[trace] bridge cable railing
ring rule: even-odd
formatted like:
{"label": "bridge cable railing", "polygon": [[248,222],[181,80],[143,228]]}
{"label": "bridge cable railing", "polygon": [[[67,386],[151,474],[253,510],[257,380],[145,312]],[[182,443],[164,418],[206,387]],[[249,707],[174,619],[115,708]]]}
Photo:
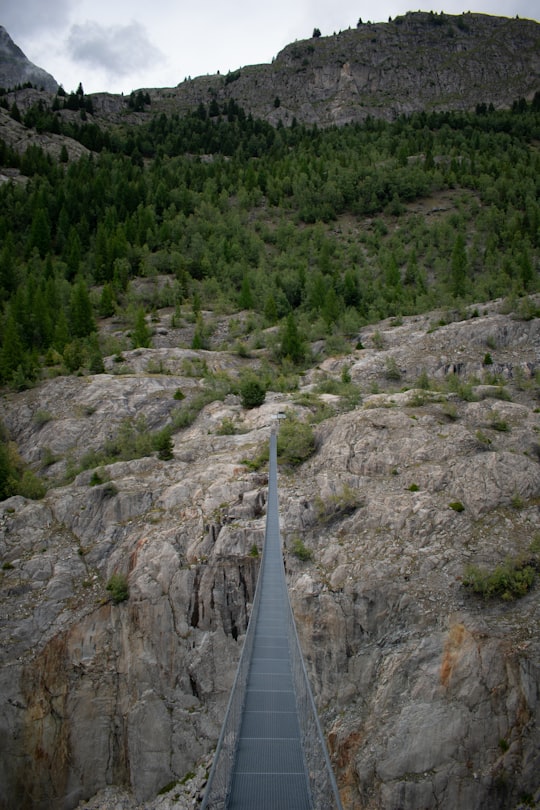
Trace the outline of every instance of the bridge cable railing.
{"label": "bridge cable railing", "polygon": [[246,688],[255,636],[255,632],[262,588],[262,571],[264,563],[264,550],[263,557],[256,587],[255,595],[241,655],[239,661],[235,678],[229,699],[224,720],[218,741],[203,800],[200,810],[220,810],[226,806],[236,753],[246,695]]}
{"label": "bridge cable railing", "polygon": [[[277,484],[276,435],[273,429],[270,441],[270,470],[264,550],[253,603],[242,651],[202,803],[201,810],[226,810],[246,696],[248,679],[261,598],[264,568],[268,564],[269,514],[271,509],[278,510]],[[285,570],[282,566],[287,618],[287,636],[302,744],[313,810],[342,810],[339,793],[322,731],[300,645],[285,578]],[[281,549],[281,538],[279,533],[279,542]],[[270,480],[273,472],[274,480]],[[279,532],[279,517],[277,523]]]}

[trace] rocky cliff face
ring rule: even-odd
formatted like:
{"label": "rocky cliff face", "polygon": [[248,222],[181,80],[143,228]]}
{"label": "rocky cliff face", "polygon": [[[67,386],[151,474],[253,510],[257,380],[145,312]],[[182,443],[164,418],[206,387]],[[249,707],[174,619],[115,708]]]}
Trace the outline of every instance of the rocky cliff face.
{"label": "rocky cliff face", "polygon": [[58,88],[58,84],[52,75],[30,62],[19,47],[13,41],[6,30],[0,25],[0,86],[6,88],[12,88],[29,82],[39,88],[54,94]]}
{"label": "rocky cliff face", "polygon": [[330,36],[296,42],[286,47],[271,64],[245,67],[227,76],[202,77],[181,83],[176,89],[151,92],[155,106],[193,108],[213,97],[222,102],[231,98],[257,118],[290,124],[294,118],[303,123],[325,126],[364,121],[368,116],[393,120],[399,115],[428,110],[472,110],[479,102],[505,108],[521,97],[531,99],[540,87],[540,26],[534,21],[502,18],[470,13],[456,16],[417,12],[407,14],[388,23],[368,24]]}
{"label": "rocky cliff face", "polygon": [[[467,13],[457,16],[418,12],[407,14],[387,23],[366,24],[329,36],[294,42],[281,51],[271,64],[245,66],[227,75],[202,76],[184,81],[176,87],[148,90],[152,103],[144,112],[130,113],[127,98],[104,93],[92,95],[95,120],[112,124],[140,121],[155,113],[183,113],[216,100],[222,105],[232,99],[255,117],[277,124],[290,125],[294,120],[323,127],[365,121],[368,116],[390,120],[419,111],[474,110],[479,102],[507,109],[519,97],[531,100],[540,88],[540,25],[534,21]],[[25,91],[8,96],[23,111],[37,99]],[[24,81],[19,74],[16,82],[3,77],[3,67],[0,59],[0,83],[8,87]],[[28,79],[52,92],[57,89],[41,80]],[[10,44],[10,55],[15,47],[4,30],[0,29]]]}
{"label": "rocky cliff face", "polygon": [[[340,377],[344,365],[363,392],[362,405],[317,424],[317,453],[295,473],[280,473],[280,500],[287,572],[298,629],[345,808],[510,808],[540,800],[539,589],[516,601],[485,601],[466,592],[461,579],[467,562],[492,568],[508,557],[527,556],[540,538],[540,488],[538,390],[540,339],[538,323],[502,315],[494,304],[475,317],[440,325],[440,314],[367,328],[360,336],[365,347],[344,358],[326,360],[301,381],[306,396],[321,377]],[[266,490],[265,472],[251,472],[241,461],[256,455],[278,410],[290,408],[307,419],[310,399],[269,393],[263,407],[246,412],[234,397],[207,406],[192,426],[175,435],[174,459],[143,458],[81,473],[71,484],[52,488],[39,503],[16,497],[1,503],[0,806],[11,808],[86,808],[166,808],[195,806],[218,735],[250,611],[259,565],[252,547],[262,549]],[[200,381],[185,375],[185,363],[197,357],[193,351],[160,348],[124,353],[132,373],[115,374],[112,357],[106,374],[85,378],[59,378],[1,401],[1,417],[27,461],[55,457],[51,470],[59,474],[85,452],[102,446],[125,417],[144,415],[149,426],[164,424],[177,404],[173,396],[179,386],[190,396]],[[105,587],[114,572],[127,576],[130,598],[116,605]],[[450,370],[462,381],[478,378],[466,395],[436,390]],[[240,359],[224,353],[202,352],[208,366],[234,373]],[[300,562],[290,551],[298,537],[313,553],[312,561]],[[226,416],[244,431],[235,435],[217,435]],[[424,371],[430,381],[430,389],[413,387]],[[390,391],[389,366],[402,377]],[[493,361],[486,380],[485,352],[488,345]]]}

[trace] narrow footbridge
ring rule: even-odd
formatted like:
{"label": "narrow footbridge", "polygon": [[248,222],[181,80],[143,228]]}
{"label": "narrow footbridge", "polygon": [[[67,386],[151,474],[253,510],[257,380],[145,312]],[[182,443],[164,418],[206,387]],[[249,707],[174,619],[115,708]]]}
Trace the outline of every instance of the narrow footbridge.
{"label": "narrow footbridge", "polygon": [[283,564],[278,507],[276,433],[272,431],[270,442],[270,462],[265,544],[262,562],[251,615],[242,653],[202,805],[204,810],[341,810],[340,800],[306,672],[289,600]]}

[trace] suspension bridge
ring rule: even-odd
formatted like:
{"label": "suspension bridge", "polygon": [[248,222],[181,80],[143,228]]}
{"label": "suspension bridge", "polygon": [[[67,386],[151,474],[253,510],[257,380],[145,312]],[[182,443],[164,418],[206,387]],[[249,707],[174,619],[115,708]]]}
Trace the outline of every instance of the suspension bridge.
{"label": "suspension bridge", "polygon": [[277,478],[277,433],[272,429],[270,440],[269,483],[264,551],[251,615],[240,660],[202,804],[202,810],[342,810],[340,799],[304,664],[289,599],[283,563],[280,529]]}

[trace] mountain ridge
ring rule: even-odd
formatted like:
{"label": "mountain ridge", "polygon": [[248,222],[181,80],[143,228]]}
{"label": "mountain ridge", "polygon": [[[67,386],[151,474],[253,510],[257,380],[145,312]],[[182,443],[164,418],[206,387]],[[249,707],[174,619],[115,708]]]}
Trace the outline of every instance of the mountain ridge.
{"label": "mountain ridge", "polygon": [[54,77],[42,68],[37,66],[28,59],[19,46],[14,42],[5,28],[0,25],[0,85],[8,88],[28,83],[38,86],[46,91],[55,93],[59,86]]}
{"label": "mountain ridge", "polygon": [[[519,97],[530,101],[540,88],[540,24],[534,21],[472,13],[453,15],[411,11],[386,23],[363,23],[328,37],[315,37],[291,43],[281,50],[272,62],[241,67],[225,75],[218,74],[189,78],[171,88],[144,88],[152,102],[137,114],[172,112],[184,113],[213,101],[221,104],[232,100],[250,114],[274,125],[290,125],[295,122],[324,127],[364,121],[369,117],[390,120],[419,111],[472,110],[479,103],[507,109]],[[107,93],[93,93],[95,117],[102,120],[126,113],[129,97]],[[0,61],[0,84],[6,84]]]}

